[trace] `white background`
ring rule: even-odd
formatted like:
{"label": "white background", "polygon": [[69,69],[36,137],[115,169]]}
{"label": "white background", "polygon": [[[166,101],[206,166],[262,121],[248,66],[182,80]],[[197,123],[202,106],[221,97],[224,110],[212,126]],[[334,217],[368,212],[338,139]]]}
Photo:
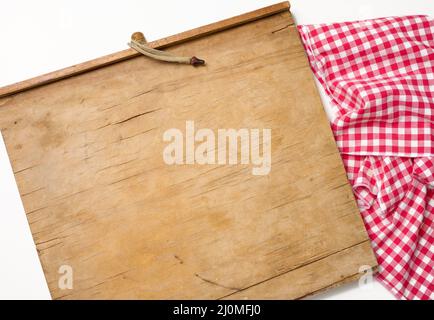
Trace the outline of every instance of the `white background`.
{"label": "white background", "polygon": [[[150,41],[253,10],[278,2],[278,0],[221,0],[147,1],[129,0],[115,1],[15,0],[3,0],[0,4],[0,86],[6,85],[117,51],[125,49],[131,33],[140,29]],[[19,196],[4,145],[0,138],[0,298],[7,299],[20,298],[27,299],[31,298],[49,299],[50,297]],[[427,14],[434,17],[434,1],[384,0],[366,0],[362,1],[340,0],[292,0],[291,10],[298,24],[346,21],[396,15],[417,14]],[[354,283],[330,291],[315,297],[327,299],[392,299],[392,295],[377,283],[361,286]],[[320,89],[328,113],[328,102]]]}

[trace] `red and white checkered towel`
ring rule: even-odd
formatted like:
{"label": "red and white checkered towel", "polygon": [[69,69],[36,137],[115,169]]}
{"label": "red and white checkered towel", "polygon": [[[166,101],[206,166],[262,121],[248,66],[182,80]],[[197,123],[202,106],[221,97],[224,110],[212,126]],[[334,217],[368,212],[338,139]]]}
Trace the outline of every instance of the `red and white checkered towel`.
{"label": "red and white checkered towel", "polygon": [[380,266],[377,277],[384,284],[400,299],[434,299],[434,97],[434,20],[424,16],[382,18],[364,21],[298,26],[313,71],[330,98],[336,115],[331,125],[363,218]]}

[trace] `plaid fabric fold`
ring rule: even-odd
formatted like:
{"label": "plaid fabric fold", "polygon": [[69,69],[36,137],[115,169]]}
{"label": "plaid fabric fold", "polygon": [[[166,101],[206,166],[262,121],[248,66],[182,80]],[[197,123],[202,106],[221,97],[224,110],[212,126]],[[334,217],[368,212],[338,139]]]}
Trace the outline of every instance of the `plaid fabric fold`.
{"label": "plaid fabric fold", "polygon": [[331,126],[375,253],[379,264],[378,278],[399,299],[434,299],[434,119],[434,21],[426,16],[408,16],[375,19],[363,21],[299,26],[299,31],[314,73],[330,98],[335,115]]}
{"label": "plaid fabric fold", "polygon": [[315,74],[336,107],[336,118],[332,124],[338,146],[343,153],[374,155],[417,156],[429,156],[434,154],[434,145],[431,138],[434,133],[434,113],[432,109],[434,98],[434,21],[424,16],[412,16],[376,19],[364,21],[316,25],[299,26],[299,30]]}

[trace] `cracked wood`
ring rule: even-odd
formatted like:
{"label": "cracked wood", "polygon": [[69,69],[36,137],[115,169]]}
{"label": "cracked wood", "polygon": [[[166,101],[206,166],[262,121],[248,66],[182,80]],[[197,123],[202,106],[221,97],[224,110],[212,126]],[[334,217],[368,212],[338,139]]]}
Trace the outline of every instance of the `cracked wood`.
{"label": "cracked wood", "polygon": [[[207,60],[207,66],[197,69],[154,61],[130,55],[127,60],[108,65],[106,60],[79,70],[99,69],[74,76],[0,99],[0,124],[30,226],[53,298],[61,299],[110,298],[186,299],[191,298],[300,298],[356,278],[361,265],[376,265],[369,243],[311,74],[307,60],[289,12],[281,4],[276,11],[265,10],[226,22],[222,28],[209,26],[155,43],[178,55],[193,51]],[[163,132],[170,128],[185,128],[185,120],[193,120],[202,128],[272,128],[272,172],[266,176],[252,176],[249,165],[213,165],[169,166],[163,163]],[[74,271],[74,289],[62,290],[57,287],[60,265],[70,265]],[[25,83],[16,88],[32,88],[34,83]]]}

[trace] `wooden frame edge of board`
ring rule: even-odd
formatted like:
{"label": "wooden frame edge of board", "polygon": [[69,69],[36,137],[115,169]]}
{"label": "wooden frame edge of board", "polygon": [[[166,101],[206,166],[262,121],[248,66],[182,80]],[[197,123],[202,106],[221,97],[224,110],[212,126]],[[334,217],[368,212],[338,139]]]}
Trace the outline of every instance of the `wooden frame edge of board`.
{"label": "wooden frame edge of board", "polygon": [[[57,81],[76,75],[90,71],[115,63],[139,56],[140,54],[132,49],[127,49],[88,61],[45,74],[6,86],[0,88],[0,98],[1,98]],[[178,44],[235,27],[279,13],[290,9],[290,5],[289,1],[285,1],[226,19],[160,39],[149,43],[150,47],[159,49]]]}

